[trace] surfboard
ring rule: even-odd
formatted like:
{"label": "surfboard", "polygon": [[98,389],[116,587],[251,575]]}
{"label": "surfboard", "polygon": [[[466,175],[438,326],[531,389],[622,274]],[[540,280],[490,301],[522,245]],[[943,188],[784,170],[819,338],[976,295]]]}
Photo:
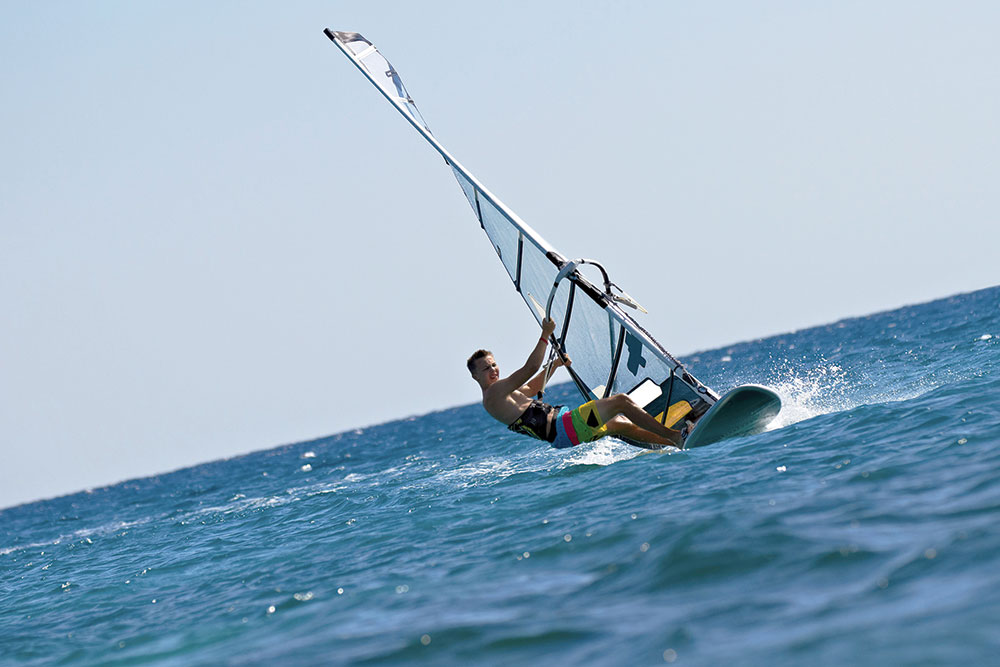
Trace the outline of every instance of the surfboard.
{"label": "surfboard", "polygon": [[780,398],[770,389],[756,385],[743,385],[733,389],[722,397],[697,421],[694,429],[685,440],[684,449],[708,445],[730,438],[756,434],[764,431],[780,410],[781,404]]}

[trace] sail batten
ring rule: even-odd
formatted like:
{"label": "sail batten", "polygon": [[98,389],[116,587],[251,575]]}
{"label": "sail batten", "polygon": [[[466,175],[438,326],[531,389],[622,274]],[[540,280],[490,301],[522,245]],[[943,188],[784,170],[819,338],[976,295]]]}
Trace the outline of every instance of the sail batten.
{"label": "sail batten", "polygon": [[[549,315],[562,324],[557,345],[574,360],[567,370],[583,396],[589,400],[617,393],[630,393],[649,413],[668,421],[668,416],[687,412],[666,408],[677,405],[671,401],[685,401],[705,411],[718,397],[685,370],[682,365],[633,318],[622,310],[618,303],[634,304],[620,289],[616,296],[605,269],[591,260],[569,261],[478,181],[436,140],[393,67],[369,41],[357,33],[326,30],[326,34],[366,77],[444,159],[449,166],[513,284],[537,322]],[[578,271],[579,264],[593,264],[602,270],[605,289],[597,287]]]}

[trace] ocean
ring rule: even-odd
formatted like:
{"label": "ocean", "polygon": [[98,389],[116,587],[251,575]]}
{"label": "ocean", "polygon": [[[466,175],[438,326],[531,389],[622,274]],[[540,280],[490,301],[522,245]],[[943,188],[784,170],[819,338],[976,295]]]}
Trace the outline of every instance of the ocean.
{"label": "ocean", "polygon": [[[718,392],[748,381],[772,386],[785,406],[770,431],[689,451],[647,452],[610,439],[568,450],[554,450],[503,429],[476,403],[0,511],[0,665],[398,664],[513,665],[549,660],[562,664],[631,665],[880,665],[1000,664],[1000,288],[993,288],[692,355],[684,359],[694,374]],[[549,397],[576,400],[571,386],[550,388]]]}

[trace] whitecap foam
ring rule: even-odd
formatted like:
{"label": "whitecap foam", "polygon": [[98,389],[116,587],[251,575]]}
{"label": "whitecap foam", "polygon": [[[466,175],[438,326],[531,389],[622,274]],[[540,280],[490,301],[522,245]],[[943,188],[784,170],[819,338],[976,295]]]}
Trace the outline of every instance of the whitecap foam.
{"label": "whitecap foam", "polygon": [[331,493],[335,493],[346,487],[340,482],[319,482],[319,483],[295,487],[291,487],[286,490],[287,495],[298,497],[310,497],[316,495],[322,495]]}
{"label": "whitecap foam", "polygon": [[204,516],[216,514],[229,516],[240,513],[279,506],[299,500],[298,496],[290,495],[283,496],[277,496],[242,498],[224,505],[219,505],[201,508],[178,517],[181,524],[190,522]]}
{"label": "whitecap foam", "polygon": [[91,537],[99,538],[114,534],[120,531],[126,531],[134,527],[141,526],[165,516],[161,514],[131,521],[115,520],[98,526],[78,529],[70,533],[63,533],[50,540],[6,547],[0,547],[0,556],[22,551],[38,548],[46,548],[59,545],[65,542],[72,543],[82,540],[92,544]]}
{"label": "whitecap foam", "polygon": [[573,465],[593,465],[606,466],[624,460],[630,459],[646,450],[633,446],[613,437],[605,437],[591,444],[571,449],[571,455],[566,457],[560,467],[564,468]]}
{"label": "whitecap foam", "polygon": [[519,467],[515,466],[509,459],[486,458],[482,460],[471,462],[450,470],[443,470],[436,476],[442,479],[456,480],[461,487],[474,485],[485,477],[492,481],[503,479],[519,472],[530,472],[531,468]]}

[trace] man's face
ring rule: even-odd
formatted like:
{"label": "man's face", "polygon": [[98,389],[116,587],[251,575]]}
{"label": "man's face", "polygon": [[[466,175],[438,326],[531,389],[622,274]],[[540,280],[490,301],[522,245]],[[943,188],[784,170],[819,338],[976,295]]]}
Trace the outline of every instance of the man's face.
{"label": "man's face", "polygon": [[495,382],[499,379],[499,372],[498,367],[492,355],[488,355],[475,361],[475,376],[477,380],[481,378],[486,380],[487,384],[491,384]]}

